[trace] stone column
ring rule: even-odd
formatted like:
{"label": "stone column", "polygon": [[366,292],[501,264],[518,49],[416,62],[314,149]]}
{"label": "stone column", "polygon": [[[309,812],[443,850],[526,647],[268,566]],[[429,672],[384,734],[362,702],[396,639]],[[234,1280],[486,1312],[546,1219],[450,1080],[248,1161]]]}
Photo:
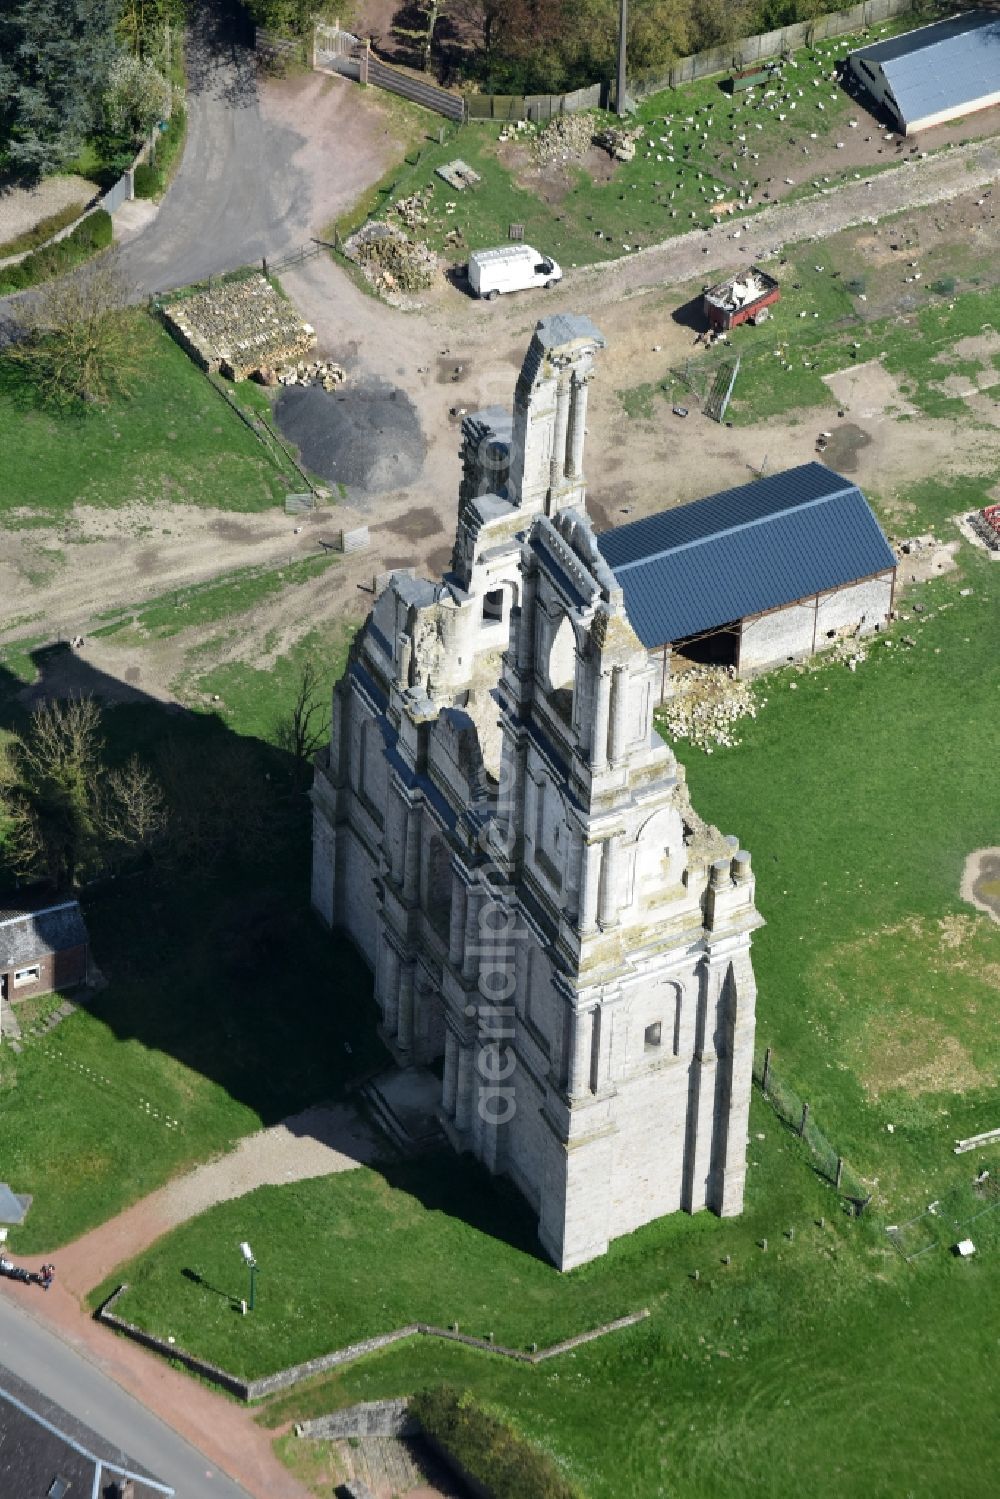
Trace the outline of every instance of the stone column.
{"label": "stone column", "polygon": [[390,782],[388,794],[387,825],[386,829],[389,852],[390,870],[394,883],[401,884],[403,879],[405,858],[406,826],[406,808],[397,789]]}
{"label": "stone column", "polygon": [[568,478],[579,481],[583,476],[583,460],[588,392],[588,377],[576,375],[572,382],[572,400],[569,422],[569,442],[567,450],[565,473]]}
{"label": "stone column", "polygon": [[611,677],[607,672],[601,672],[597,678],[591,746],[591,766],[594,771],[601,771],[607,766],[610,704],[611,690]]}
{"label": "stone column", "polygon": [[462,977],[468,981],[474,978],[478,969],[478,961],[479,931],[478,916],[480,901],[479,893],[471,888],[466,890],[466,915],[462,956]]}
{"label": "stone column", "polygon": [[625,750],[628,689],[628,673],[624,666],[614,666],[613,671],[611,698],[610,758],[613,765],[617,765],[623,757]]}
{"label": "stone column", "polygon": [[442,1109],[448,1117],[454,1117],[456,1103],[457,1083],[457,1070],[459,1043],[453,1031],[446,1029],[445,1040],[445,1055],[442,1091]]}
{"label": "stone column", "polygon": [[384,1028],[388,1036],[396,1036],[398,1021],[400,962],[399,955],[394,947],[383,940],[380,946],[379,973],[379,994],[382,1008]]}
{"label": "stone column", "polygon": [[415,902],[419,897],[420,851],[420,836],[421,814],[419,807],[407,807],[404,840],[403,879],[403,896],[406,901]]}
{"label": "stone column", "polygon": [[585,1091],[589,1068],[589,1039],[591,1034],[592,1012],[579,1012],[571,1009],[568,1040],[567,1075],[567,1095],[571,1098],[576,1097]]}
{"label": "stone column", "polygon": [[559,487],[565,471],[567,438],[570,404],[570,381],[565,375],[561,374],[558,381],[556,396],[556,408],[554,420],[550,466],[549,495]]}
{"label": "stone column", "polygon": [[465,1131],[470,1127],[472,1116],[472,1095],[473,1091],[472,1046],[458,1042],[455,1109],[455,1123],[458,1130]]}
{"label": "stone column", "polygon": [[401,965],[399,981],[399,998],[397,1038],[400,1048],[407,1049],[411,1048],[413,1037],[414,1002],[414,966],[411,961]]}
{"label": "stone column", "polygon": [[452,898],[450,914],[449,941],[449,960],[457,966],[461,963],[465,942],[466,909],[467,903],[465,883],[458,874],[453,872],[452,881]]}
{"label": "stone column", "polygon": [[526,570],[522,575],[522,589],[516,643],[516,664],[519,672],[526,673],[531,671],[534,658],[535,598],[537,582],[535,572]]}
{"label": "stone column", "polygon": [[603,846],[599,843],[591,844],[583,842],[581,849],[579,904],[579,914],[578,923],[580,931],[584,933],[594,931],[597,917],[599,880]]}
{"label": "stone column", "polygon": [[618,921],[619,892],[618,888],[620,835],[615,834],[604,841],[598,908],[598,920],[602,927],[616,925]]}

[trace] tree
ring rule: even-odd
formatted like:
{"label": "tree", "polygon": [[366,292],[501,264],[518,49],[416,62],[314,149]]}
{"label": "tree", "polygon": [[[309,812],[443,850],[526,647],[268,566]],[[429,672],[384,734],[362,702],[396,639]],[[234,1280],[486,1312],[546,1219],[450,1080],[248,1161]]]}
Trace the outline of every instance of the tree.
{"label": "tree", "polygon": [[57,888],[74,885],[79,875],[98,862],[100,846],[98,807],[103,770],[100,708],[93,697],[81,696],[43,701],[34,708],[26,734],[16,744],[13,759],[16,775],[16,791],[12,800],[19,819],[20,864],[39,866],[23,872],[43,872]]}
{"label": "tree", "polygon": [[23,298],[13,307],[14,337],[6,352],[8,358],[21,367],[44,403],[60,406],[106,402],[113,393],[126,393],[138,366],[134,320],[128,309],[127,287],[117,268],[113,252],[108,252],[74,273],[52,280]]}
{"label": "tree", "polygon": [[115,32],[119,14],[119,0],[22,0],[12,6],[0,6],[0,165],[28,183],[65,166],[79,151],[84,139],[96,122],[109,71],[118,49]]}
{"label": "tree", "polygon": [[159,782],[137,756],[133,754],[123,767],[107,774],[100,806],[100,822],[101,832],[110,845],[127,852],[150,853],[167,827],[165,793]]}
{"label": "tree", "polygon": [[304,770],[317,752],[329,738],[330,721],[327,695],[318,670],[312,661],[307,661],[301,672],[294,701],[285,713],[278,720],[275,731],[275,743],[293,757],[300,770]]}
{"label": "tree", "polygon": [[112,63],[103,100],[104,117],[111,135],[130,140],[137,140],[148,135],[156,123],[166,115],[169,107],[169,89],[166,81],[153,65],[129,53],[122,53]]}

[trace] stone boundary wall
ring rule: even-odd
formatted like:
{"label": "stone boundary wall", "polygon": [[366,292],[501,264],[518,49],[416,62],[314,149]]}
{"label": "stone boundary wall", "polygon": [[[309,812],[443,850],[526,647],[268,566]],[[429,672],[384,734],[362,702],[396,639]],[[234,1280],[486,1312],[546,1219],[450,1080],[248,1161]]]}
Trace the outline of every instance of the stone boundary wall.
{"label": "stone boundary wall", "polygon": [[362,1403],[295,1425],[295,1437],[319,1440],[343,1440],[352,1437],[403,1437],[417,1434],[420,1425],[409,1413],[409,1402],[407,1396],[379,1401]]}
{"label": "stone boundary wall", "polygon": [[528,1364],[537,1364],[613,1332],[632,1326],[648,1318],[649,1309],[643,1309],[573,1336],[545,1349],[527,1352],[428,1324],[414,1323],[360,1341],[303,1363],[254,1380],[245,1380],[149,1333],[115,1314],[112,1309],[129,1285],[123,1282],[95,1312],[95,1319],[150,1349],[179,1362],[194,1373],[224,1388],[246,1402],[255,1401],[413,1336],[420,1335],[443,1339]]}

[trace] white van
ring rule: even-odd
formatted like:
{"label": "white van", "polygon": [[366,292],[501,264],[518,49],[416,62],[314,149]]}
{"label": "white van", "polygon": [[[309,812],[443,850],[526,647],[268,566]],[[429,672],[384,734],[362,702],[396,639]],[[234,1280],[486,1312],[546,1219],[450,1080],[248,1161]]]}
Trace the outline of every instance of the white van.
{"label": "white van", "polygon": [[473,252],[468,261],[468,277],[473,293],[478,297],[493,300],[500,294],[536,287],[552,287],[562,279],[562,270],[552,258],[541,255],[528,244],[513,244],[508,246]]}

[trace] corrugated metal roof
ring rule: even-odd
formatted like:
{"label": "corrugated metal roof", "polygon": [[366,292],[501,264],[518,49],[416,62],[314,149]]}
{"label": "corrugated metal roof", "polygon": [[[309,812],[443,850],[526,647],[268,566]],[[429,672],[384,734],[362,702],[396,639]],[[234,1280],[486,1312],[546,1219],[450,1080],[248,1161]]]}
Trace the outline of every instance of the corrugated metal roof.
{"label": "corrugated metal roof", "polygon": [[648,649],[741,619],[894,567],[895,558],[864,496],[855,486],[818,463],[810,463],[598,535],[598,546],[622,587],[630,623]]}
{"label": "corrugated metal roof", "polygon": [[1000,91],[1000,14],[978,9],[857,50],[852,56],[881,67],[906,124],[949,109],[973,102],[979,98]]}
{"label": "corrugated metal roof", "polygon": [[47,908],[6,916],[0,923],[0,969],[6,970],[21,964],[34,962],[43,956],[87,945],[89,939],[79,905],[75,900],[52,904]]}

